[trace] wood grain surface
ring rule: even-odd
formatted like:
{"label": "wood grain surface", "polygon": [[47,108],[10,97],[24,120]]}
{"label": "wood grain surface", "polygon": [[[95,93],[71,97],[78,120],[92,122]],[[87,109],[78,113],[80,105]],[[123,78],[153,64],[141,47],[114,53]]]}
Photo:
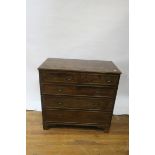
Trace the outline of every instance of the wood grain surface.
{"label": "wood grain surface", "polygon": [[128,116],[126,115],[117,116],[113,116],[111,127],[109,133],[105,133],[101,130],[94,128],[87,128],[59,127],[51,128],[48,130],[43,130],[42,127],[42,121],[41,112],[27,111],[27,138],[26,136],[27,142],[27,155],[127,155],[129,154],[128,147]]}
{"label": "wood grain surface", "polygon": [[48,58],[42,63],[38,69],[41,70],[41,69],[54,70],[61,70],[78,71],[92,72],[109,73],[119,74],[121,73],[119,69],[114,65],[112,61],[106,61],[88,60],[70,59],[51,58],[50,58]]}
{"label": "wood grain surface", "polygon": [[[88,60],[66,59],[48,58],[39,68],[40,93],[41,97],[42,110],[43,124],[43,128],[46,130],[53,126],[58,125],[95,126],[104,130],[104,132],[108,132],[110,127],[113,111],[116,96],[121,72],[119,70],[112,61],[104,61]],[[50,100],[48,103],[50,103],[50,108],[46,105],[45,98],[47,96],[53,96],[62,98],[63,97],[68,97],[69,103],[67,108],[58,106],[63,103],[57,100],[55,103],[57,107],[57,111]],[[98,102],[98,99],[107,98],[111,99],[112,103],[109,110],[108,109],[109,113],[103,114],[108,111],[101,106],[106,104],[98,104],[95,110],[91,105],[93,102],[89,100],[93,97],[96,98],[96,102]],[[78,105],[72,100],[70,100],[70,97],[83,97],[83,100],[79,100]],[[82,103],[84,105],[88,104],[89,101],[90,105],[86,107],[81,107]],[[76,110],[71,109],[76,106]],[[105,103],[110,105],[108,101]],[[86,112],[87,109],[90,112]],[[89,110],[92,109],[92,112]]]}

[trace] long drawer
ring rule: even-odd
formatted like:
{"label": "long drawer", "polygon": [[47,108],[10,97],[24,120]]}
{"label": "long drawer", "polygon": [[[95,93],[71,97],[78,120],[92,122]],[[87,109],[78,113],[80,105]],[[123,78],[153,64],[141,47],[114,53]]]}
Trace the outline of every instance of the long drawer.
{"label": "long drawer", "polygon": [[42,100],[44,108],[48,109],[53,108],[58,108],[65,109],[63,108],[70,109],[80,109],[97,110],[112,111],[113,107],[113,100],[108,98],[103,98],[85,97],[72,97],[60,96],[46,95],[42,95]]}
{"label": "long drawer", "polygon": [[92,84],[109,85],[117,85],[119,79],[119,75],[105,74],[90,73],[78,72],[79,73],[75,72],[57,71],[44,70],[40,70],[40,82],[43,83],[49,83],[53,82],[54,84],[55,82],[62,83],[67,83],[84,84]]}
{"label": "long drawer", "polygon": [[52,84],[41,84],[41,93],[43,94],[60,95],[69,95],[86,96],[101,96],[110,97],[114,97],[115,93],[115,89],[112,87],[107,86],[105,87],[88,86],[80,85],[76,86],[78,85],[68,85]]}
{"label": "long drawer", "polygon": [[112,114],[107,112],[97,111],[89,111],[67,110],[58,110],[54,109],[48,110],[47,108],[44,112],[44,116],[46,121],[49,122],[58,122],[62,123],[60,122],[77,123],[100,123],[107,122],[111,120]]}

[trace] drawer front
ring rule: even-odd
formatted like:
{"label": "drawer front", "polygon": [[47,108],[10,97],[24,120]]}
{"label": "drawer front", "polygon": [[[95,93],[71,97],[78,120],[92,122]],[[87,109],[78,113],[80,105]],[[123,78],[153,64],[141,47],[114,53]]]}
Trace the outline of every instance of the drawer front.
{"label": "drawer front", "polygon": [[115,91],[116,90],[112,87],[96,87],[84,86],[68,85],[64,85],[48,84],[41,84],[41,93],[43,94],[60,95],[69,95],[86,96],[101,96],[110,97],[114,97]]}
{"label": "drawer front", "polygon": [[106,114],[106,112],[98,111],[87,111],[65,110],[59,110],[51,109],[53,110],[48,110],[44,111],[44,113],[45,121],[54,122],[60,122],[77,123],[99,123],[106,122],[110,121],[112,116],[111,116],[112,114],[107,112]]}
{"label": "drawer front", "polygon": [[89,84],[94,84],[111,85],[117,85],[118,79],[119,81],[119,76],[117,75],[102,74],[90,73],[85,73],[65,72],[61,71],[63,72],[43,70],[41,71],[40,72],[40,79],[41,83],[59,82],[62,83],[72,83]]}
{"label": "drawer front", "polygon": [[74,97],[56,96],[42,95],[43,106],[47,109],[50,108],[58,108],[75,109],[84,109],[97,110],[112,111],[113,109],[113,103],[112,99],[102,98],[98,98],[78,97]]}

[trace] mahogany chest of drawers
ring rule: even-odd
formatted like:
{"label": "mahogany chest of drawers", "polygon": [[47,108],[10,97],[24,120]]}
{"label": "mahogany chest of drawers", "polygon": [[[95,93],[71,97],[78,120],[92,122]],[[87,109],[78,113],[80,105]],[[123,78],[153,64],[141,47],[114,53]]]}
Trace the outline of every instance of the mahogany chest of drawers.
{"label": "mahogany chest of drawers", "polygon": [[86,126],[93,126],[104,129],[105,132],[108,132],[110,127],[116,95],[120,76],[121,73],[117,67],[110,61],[83,60],[69,59],[65,59],[49,58],[37,69],[39,70],[40,88],[42,108],[43,125],[43,129],[47,129],[55,125],[63,125]]}

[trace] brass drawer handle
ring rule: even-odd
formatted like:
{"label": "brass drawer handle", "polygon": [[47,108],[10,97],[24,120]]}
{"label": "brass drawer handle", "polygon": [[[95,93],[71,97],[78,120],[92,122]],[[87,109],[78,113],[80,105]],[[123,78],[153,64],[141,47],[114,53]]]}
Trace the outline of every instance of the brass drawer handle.
{"label": "brass drawer handle", "polygon": [[66,79],[69,81],[70,81],[73,79],[71,78]]}
{"label": "brass drawer handle", "polygon": [[72,79],[73,78],[69,76],[65,79],[68,81],[71,81]]}
{"label": "brass drawer handle", "polygon": [[62,89],[58,89],[58,92],[62,92],[63,90]]}
{"label": "brass drawer handle", "polygon": [[107,83],[111,83],[113,81],[109,80],[108,79]]}
{"label": "brass drawer handle", "polygon": [[59,105],[62,105],[62,102],[58,102]]}

